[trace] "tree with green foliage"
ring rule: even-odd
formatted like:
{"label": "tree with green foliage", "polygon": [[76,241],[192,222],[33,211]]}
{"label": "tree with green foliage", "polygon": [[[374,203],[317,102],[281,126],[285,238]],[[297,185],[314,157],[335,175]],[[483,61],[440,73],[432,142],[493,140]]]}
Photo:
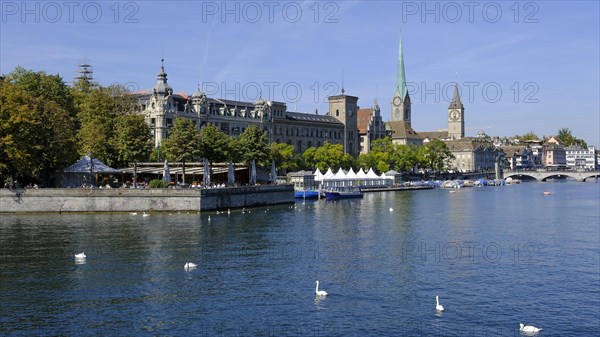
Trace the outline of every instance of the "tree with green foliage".
{"label": "tree with green foliage", "polygon": [[210,163],[218,162],[222,163],[227,162],[231,159],[236,159],[233,146],[234,142],[233,138],[220,131],[215,125],[210,124],[203,127],[200,132],[199,141],[199,145],[201,152],[201,156],[209,160]]}
{"label": "tree with green foliage", "polygon": [[423,146],[419,147],[417,155],[419,160],[419,163],[425,168],[436,171],[444,171],[454,157],[444,142],[438,139],[433,139]]}
{"label": "tree with green foliage", "polygon": [[[3,82],[8,85],[5,89],[14,93],[18,91],[27,96],[26,102],[21,101],[21,108],[26,107],[32,112],[31,116],[37,127],[34,133],[25,132],[21,135],[14,134],[22,132],[17,128],[9,137],[16,139],[27,136],[28,147],[20,149],[22,158],[30,158],[31,162],[27,166],[26,170],[20,169],[15,173],[27,180],[42,180],[44,185],[52,185],[54,170],[70,165],[77,157],[76,150],[76,140],[75,136],[77,126],[76,115],[72,96],[69,88],[58,75],[49,75],[44,72],[35,72],[18,67],[14,71],[8,74]],[[13,99],[22,94],[18,94],[9,100],[9,109],[21,110],[14,105],[18,100]]]}
{"label": "tree with green foliage", "polygon": [[[79,154],[91,153],[93,157],[97,158],[111,166],[116,166],[124,163],[119,158],[120,154],[116,146],[119,137],[115,134],[119,118],[125,115],[133,114],[135,105],[134,97],[127,92],[123,87],[116,85],[104,87],[94,83],[85,84],[81,83],[72,90],[78,112],[79,121],[81,125],[78,133],[79,149]],[[146,132],[146,127],[136,132]]]}
{"label": "tree with green foliage", "polygon": [[299,165],[298,161],[298,157],[294,153],[294,148],[292,145],[283,143],[272,143],[270,147],[270,158],[274,161],[277,168],[284,171],[292,171],[298,169]]}
{"label": "tree with green foliage", "polygon": [[417,147],[413,145],[401,144],[396,144],[393,151],[391,161],[392,159],[394,170],[401,172],[409,172],[413,170],[417,165],[419,163]]}
{"label": "tree with green foliage", "polygon": [[578,137],[573,136],[571,130],[567,128],[561,128],[558,133],[557,137],[563,144],[563,145],[567,147],[572,146],[579,146],[583,148],[587,148],[587,143],[582,139],[576,138]]}
{"label": "tree with green foliage", "polygon": [[390,152],[371,151],[370,153],[364,154],[360,154],[357,159],[357,167],[363,168],[363,170],[368,171],[371,167],[378,172],[384,173],[390,170]]}
{"label": "tree with green foliage", "polygon": [[37,159],[34,154],[43,149],[43,145],[32,143],[37,131],[40,126],[40,122],[36,118],[35,113],[31,106],[31,102],[28,94],[22,87],[10,82],[8,79],[0,80],[0,173],[1,183],[7,181],[11,182],[26,175],[30,167],[34,166]]}
{"label": "tree with green foliage", "polygon": [[143,115],[128,114],[117,117],[115,127],[115,135],[113,141],[113,146],[117,152],[117,159],[120,165],[125,165],[132,162],[143,161],[147,160],[148,156],[152,151],[153,146],[150,128],[145,121]]}
{"label": "tree with green foliage", "polygon": [[269,143],[268,134],[255,125],[249,125],[240,136],[237,145],[237,150],[245,162],[250,164],[254,159],[257,165],[265,166],[270,164],[271,152]]}
{"label": "tree with green foliage", "polygon": [[170,131],[169,138],[162,142],[161,153],[168,161],[177,162],[191,161],[198,160],[202,153],[200,145],[200,135],[196,127],[190,119],[179,117],[174,120],[173,128]]}
{"label": "tree with green foliage", "polygon": [[318,148],[312,147],[306,150],[303,155],[305,163],[308,167],[306,168],[317,168],[322,171],[326,170],[330,167],[334,169],[342,167],[347,168],[353,166],[354,160],[352,156],[344,153],[342,144],[332,144],[326,141],[322,146]]}

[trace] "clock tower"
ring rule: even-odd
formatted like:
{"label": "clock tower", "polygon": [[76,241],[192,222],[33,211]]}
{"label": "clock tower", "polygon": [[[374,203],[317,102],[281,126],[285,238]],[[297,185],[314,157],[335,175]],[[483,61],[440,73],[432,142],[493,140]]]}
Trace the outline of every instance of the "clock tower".
{"label": "clock tower", "polygon": [[392,117],[392,121],[401,121],[406,122],[410,127],[411,121],[411,106],[410,97],[407,90],[403,57],[402,41],[400,37],[398,64],[396,89],[392,101],[391,107]]}
{"label": "clock tower", "polygon": [[451,102],[448,108],[448,137],[451,139],[459,139],[464,138],[465,134],[464,132],[465,128],[464,123],[464,107],[461,101],[459,93],[458,85],[459,84],[455,83],[454,94]]}

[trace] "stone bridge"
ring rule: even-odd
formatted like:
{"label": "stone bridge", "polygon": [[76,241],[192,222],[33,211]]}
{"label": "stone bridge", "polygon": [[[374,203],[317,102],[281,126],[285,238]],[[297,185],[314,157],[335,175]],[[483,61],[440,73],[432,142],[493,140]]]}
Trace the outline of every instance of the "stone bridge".
{"label": "stone bridge", "polygon": [[564,171],[554,170],[546,171],[542,170],[538,171],[523,171],[525,170],[512,171],[508,170],[503,172],[503,178],[505,179],[509,177],[515,178],[519,178],[524,176],[533,178],[539,181],[544,181],[549,178],[554,178],[569,177],[582,182],[589,178],[596,178],[600,177],[600,171]]}

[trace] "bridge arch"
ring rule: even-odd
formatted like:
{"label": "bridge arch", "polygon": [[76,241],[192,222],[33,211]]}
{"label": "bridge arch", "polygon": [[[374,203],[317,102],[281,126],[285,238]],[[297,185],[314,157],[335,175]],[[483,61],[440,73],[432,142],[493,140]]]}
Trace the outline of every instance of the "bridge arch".
{"label": "bridge arch", "polygon": [[600,177],[600,171],[584,171],[580,172],[576,171],[506,171],[502,174],[504,178],[513,177],[519,178],[520,177],[527,177],[535,179],[539,181],[546,181],[546,179],[556,177],[569,177],[578,181],[584,181],[590,178],[596,178]]}

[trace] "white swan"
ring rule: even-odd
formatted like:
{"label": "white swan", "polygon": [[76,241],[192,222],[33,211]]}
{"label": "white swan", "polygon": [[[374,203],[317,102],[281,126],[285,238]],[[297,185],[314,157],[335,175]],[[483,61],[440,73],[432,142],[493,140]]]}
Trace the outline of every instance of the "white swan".
{"label": "white swan", "polygon": [[137,215],[137,212],[131,212],[130,215]]}
{"label": "white swan", "polygon": [[187,271],[188,270],[195,269],[197,266],[197,264],[189,262],[188,262],[184,265],[184,269]]}
{"label": "white swan", "polygon": [[75,255],[75,259],[85,259],[86,257],[85,253],[83,251],[82,253],[76,254]]}
{"label": "white swan", "polygon": [[316,283],[316,288],[315,292],[317,296],[326,296],[329,294],[325,291],[321,290],[319,290],[319,282],[318,280],[314,283]]}
{"label": "white swan", "polygon": [[444,307],[439,303],[439,297],[440,296],[436,295],[436,310],[439,311],[444,311]]}
{"label": "white swan", "polygon": [[389,212],[393,212],[394,210],[391,206],[389,209]]}
{"label": "white swan", "polygon": [[147,217],[151,215],[145,212],[143,212],[142,216],[145,217]]}
{"label": "white swan", "polygon": [[209,214],[208,219],[208,221],[211,221],[211,218]]}
{"label": "white swan", "polygon": [[532,333],[536,333],[542,330],[542,328],[538,328],[534,326],[526,326],[522,323],[520,323],[520,331]]}

